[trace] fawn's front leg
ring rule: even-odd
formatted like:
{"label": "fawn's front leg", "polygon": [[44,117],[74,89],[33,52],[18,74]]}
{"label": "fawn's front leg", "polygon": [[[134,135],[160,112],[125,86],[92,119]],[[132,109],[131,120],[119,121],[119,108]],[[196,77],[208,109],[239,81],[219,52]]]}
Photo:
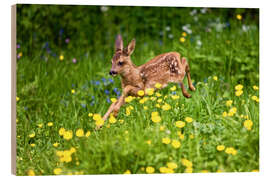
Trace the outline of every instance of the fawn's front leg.
{"label": "fawn's front leg", "polygon": [[106,119],[107,121],[107,119],[113,110],[118,101],[118,99],[116,102],[112,103],[107,111],[103,117],[104,122]]}

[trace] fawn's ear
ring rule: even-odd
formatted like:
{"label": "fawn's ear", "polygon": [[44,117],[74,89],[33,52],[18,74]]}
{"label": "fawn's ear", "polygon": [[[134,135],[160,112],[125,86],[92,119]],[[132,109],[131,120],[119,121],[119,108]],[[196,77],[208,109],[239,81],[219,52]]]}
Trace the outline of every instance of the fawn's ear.
{"label": "fawn's ear", "polygon": [[126,49],[126,52],[125,53],[129,56],[132,54],[135,48],[135,47],[136,42],[134,38],[129,44]]}
{"label": "fawn's ear", "polygon": [[122,51],[123,49],[123,41],[121,35],[119,35],[121,34],[117,35],[115,43],[115,51]]}

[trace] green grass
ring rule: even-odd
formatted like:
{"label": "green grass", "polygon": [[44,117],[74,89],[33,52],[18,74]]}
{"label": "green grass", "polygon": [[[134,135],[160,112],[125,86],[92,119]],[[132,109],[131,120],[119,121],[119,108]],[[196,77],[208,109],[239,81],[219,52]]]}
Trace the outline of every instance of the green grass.
{"label": "green grass", "polygon": [[[87,114],[94,113],[103,115],[111,103],[106,100],[117,96],[115,87],[119,93],[121,85],[119,77],[109,80],[110,59],[114,50],[106,46],[107,53],[101,55],[103,46],[101,44],[96,53],[88,53],[88,48],[68,46],[64,48],[55,48],[54,51],[59,54],[55,57],[48,55],[41,49],[36,49],[31,56],[26,55],[23,45],[18,51],[23,51],[23,56],[17,60],[17,112],[17,175],[27,175],[31,169],[37,175],[43,175],[54,174],[54,168],[61,168],[63,174],[122,174],[128,170],[132,173],[147,173],[142,169],[151,166],[155,168],[155,173],[160,173],[159,168],[166,166],[168,162],[175,162],[178,166],[173,172],[178,173],[185,172],[186,167],[182,165],[181,159],[185,158],[192,162],[193,173],[205,170],[216,173],[219,169],[224,172],[245,172],[259,169],[259,103],[251,99],[253,95],[259,97],[259,91],[253,89],[253,85],[258,85],[258,28],[254,27],[247,32],[242,32],[241,23],[236,22],[231,29],[218,32],[205,33],[195,29],[192,33],[200,36],[203,46],[199,48],[189,40],[191,35],[187,35],[185,43],[180,43],[177,37],[161,46],[149,37],[144,38],[148,45],[139,40],[132,58],[138,66],[162,52],[177,51],[188,57],[191,68],[191,75],[197,90],[191,93],[193,98],[187,99],[183,97],[179,85],[170,84],[167,88],[157,91],[163,95],[155,100],[150,99],[141,105],[138,98],[124,105],[119,112],[116,123],[110,124],[108,120],[101,129],[95,131],[95,121]],[[61,162],[56,152],[63,150],[68,150],[73,147],[77,150],[72,155],[72,162]],[[168,137],[172,140],[177,140],[181,142],[181,146],[176,149],[171,145],[162,143],[163,137]],[[73,131],[73,137],[68,141],[58,134],[60,128]],[[218,145],[233,148],[238,152],[234,155],[216,149]],[[181,128],[175,126],[176,121],[185,121],[185,117],[190,117],[194,120]],[[90,137],[78,137],[74,134],[80,128],[91,133]],[[159,98],[164,101],[158,104],[162,106],[165,102],[171,106],[169,112],[155,106]],[[243,93],[240,97],[235,95],[235,86],[240,83],[244,85]],[[161,117],[160,123],[154,123],[151,119],[151,113],[157,111]],[[228,112],[234,106],[237,110],[233,116],[223,117],[223,112]],[[253,123],[251,130],[247,130],[244,126],[245,119],[250,119]],[[175,85],[178,87],[174,92],[181,98],[171,99],[172,92],[170,88]],[[131,114],[126,116],[126,110],[127,106],[132,106]],[[233,101],[231,107],[225,105],[228,99]],[[79,61],[75,64],[71,62],[74,56]],[[64,55],[64,60],[60,61],[58,55]],[[59,143],[58,147],[53,146],[55,142]],[[180,139],[179,132],[185,136]],[[160,130],[160,126],[164,126],[164,131]],[[28,137],[35,132],[35,137]],[[54,124],[48,127],[49,122]],[[42,56],[47,57],[46,62]],[[71,93],[74,88],[75,94]],[[35,144],[34,148],[30,144]],[[214,80],[215,75],[218,79]],[[150,140],[151,144],[146,143]]]}

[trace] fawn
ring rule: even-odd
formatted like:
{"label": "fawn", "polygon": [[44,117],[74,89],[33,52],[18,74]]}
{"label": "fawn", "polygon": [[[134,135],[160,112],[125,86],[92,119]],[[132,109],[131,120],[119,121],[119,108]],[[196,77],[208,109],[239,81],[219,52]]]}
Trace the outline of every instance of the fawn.
{"label": "fawn", "polygon": [[129,95],[136,96],[138,91],[141,90],[145,91],[146,89],[151,88],[155,89],[155,84],[158,83],[162,85],[161,89],[165,87],[171,82],[176,83],[180,83],[183,95],[187,98],[190,98],[191,96],[187,91],[184,86],[182,82],[186,74],[187,74],[189,89],[195,92],[195,88],[192,84],[190,74],[190,69],[185,57],[180,58],[180,54],[176,52],[170,52],[159,55],[154,58],[141,66],[137,66],[133,64],[130,57],[134,50],[135,46],[135,38],[130,42],[126,48],[123,48],[123,41],[121,35],[118,35],[115,42],[115,53],[111,61],[112,65],[109,75],[116,76],[118,73],[121,77],[122,94],[116,102],[112,103],[105,115],[103,116],[103,120],[106,120],[111,113],[116,117],[120,108],[124,103],[125,97]]}

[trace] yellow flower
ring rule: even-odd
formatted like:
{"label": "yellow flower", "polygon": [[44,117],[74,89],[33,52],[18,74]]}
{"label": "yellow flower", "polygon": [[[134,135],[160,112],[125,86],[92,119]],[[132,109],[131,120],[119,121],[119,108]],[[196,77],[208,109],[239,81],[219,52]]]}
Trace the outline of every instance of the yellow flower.
{"label": "yellow flower", "polygon": [[143,90],[140,90],[136,93],[140,96],[143,96],[144,95],[144,91]]}
{"label": "yellow flower", "polygon": [[186,117],[185,120],[186,122],[190,123],[194,120],[190,117]]}
{"label": "yellow flower", "polygon": [[194,135],[192,134],[190,134],[189,137],[190,139],[194,139]]}
{"label": "yellow flower", "polygon": [[168,162],[170,163],[167,163],[168,168],[172,169],[176,169],[178,167],[176,163],[172,162]]}
{"label": "yellow flower", "polygon": [[180,134],[179,137],[182,141],[183,140],[185,136],[182,134]]}
{"label": "yellow flower", "polygon": [[143,110],[148,110],[148,107],[146,106],[142,107],[145,109]]}
{"label": "yellow flower", "polygon": [[184,37],[180,37],[179,41],[183,43],[184,43],[186,39]]}
{"label": "yellow flower", "polygon": [[175,126],[179,128],[183,128],[185,126],[185,122],[181,121],[176,121],[175,124]]}
{"label": "yellow flower", "polygon": [[236,17],[238,20],[242,20],[242,15],[241,14],[237,14]]}
{"label": "yellow flower", "polygon": [[193,172],[193,168],[192,167],[188,167],[185,169],[185,173],[192,173]]}
{"label": "yellow flower", "polygon": [[171,95],[172,99],[177,100],[175,99],[179,99],[179,96],[177,95],[172,95],[172,97]]}
{"label": "yellow flower", "polygon": [[174,86],[170,88],[171,91],[175,91],[176,90],[176,86]]}
{"label": "yellow flower", "polygon": [[146,142],[149,146],[151,144],[151,140],[147,140]]}
{"label": "yellow flower", "polygon": [[48,122],[47,125],[50,126],[48,127],[53,126],[53,122]]}
{"label": "yellow flower", "polygon": [[16,98],[17,103],[20,99],[19,97],[16,97]]}
{"label": "yellow flower", "polygon": [[255,169],[250,172],[259,172],[259,170],[257,169]]}
{"label": "yellow flower", "polygon": [[29,145],[32,147],[34,147],[37,146],[33,143]]}
{"label": "yellow flower", "polygon": [[54,170],[54,174],[57,175],[61,174],[62,173],[62,169],[60,168],[55,168]]}
{"label": "yellow flower", "polygon": [[178,140],[172,140],[172,146],[177,149],[178,148],[182,145],[181,144]]}
{"label": "yellow flower", "polygon": [[31,138],[35,137],[35,133],[34,132],[30,134],[29,135],[30,139]]}
{"label": "yellow flower", "polygon": [[160,126],[160,131],[164,131],[165,127],[166,126]]}
{"label": "yellow flower", "polygon": [[159,83],[156,83],[155,86],[158,90],[159,89],[163,86]]}
{"label": "yellow flower", "polygon": [[53,144],[54,147],[58,147],[59,145],[59,143],[57,142]]}
{"label": "yellow flower", "polygon": [[245,120],[244,122],[244,126],[247,130],[251,130],[253,125],[253,122],[250,120]]}
{"label": "yellow flower", "polygon": [[181,159],[181,161],[182,165],[187,167],[188,168],[192,167],[193,163],[192,165],[192,162],[186,159]]}
{"label": "yellow flower", "polygon": [[253,87],[254,90],[259,90],[259,87],[255,85]]}
{"label": "yellow flower", "polygon": [[237,154],[237,151],[232,147],[228,147],[225,149],[225,153],[235,155]]}
{"label": "yellow flower", "polygon": [[157,123],[161,121],[161,120],[160,116],[152,116],[151,118],[153,122]]}
{"label": "yellow flower", "polygon": [[132,96],[129,96],[125,98],[125,102],[129,103],[130,102],[134,99],[133,98]]}
{"label": "yellow flower", "polygon": [[201,173],[208,173],[210,171],[206,170],[202,170]]}
{"label": "yellow flower", "polygon": [[104,120],[102,119],[103,118],[96,120],[96,124],[95,122],[96,126],[102,126],[104,124]]}
{"label": "yellow flower", "polygon": [[91,134],[90,130],[89,132],[88,130],[85,135],[85,137],[89,137]]}
{"label": "yellow flower", "polygon": [[74,88],[73,90],[72,88],[71,93],[74,94],[75,92]]}
{"label": "yellow flower", "polygon": [[158,108],[160,108],[160,104],[158,104],[154,105]]}
{"label": "yellow flower", "polygon": [[238,91],[242,90],[243,89],[243,85],[239,84],[235,86],[235,90]]}
{"label": "yellow flower", "polygon": [[91,117],[93,116],[93,113],[88,113],[88,116]]}
{"label": "yellow flower", "polygon": [[230,109],[228,115],[228,116],[232,116],[237,112],[237,108],[235,107],[234,107]]}
{"label": "yellow flower", "polygon": [[227,102],[226,100],[226,106],[228,106],[228,107],[232,105],[233,101],[232,100],[228,100]]}
{"label": "yellow flower", "polygon": [[187,36],[187,33],[186,32],[182,32],[182,36],[185,37]]}
{"label": "yellow flower", "polygon": [[225,146],[223,145],[219,145],[215,148],[219,151],[223,151],[225,148]]}
{"label": "yellow flower", "polygon": [[37,125],[39,126],[37,127],[42,128],[43,127],[43,123],[41,123]]}
{"label": "yellow flower", "polygon": [[150,166],[149,165],[146,169],[146,172],[149,174],[151,174],[155,172],[155,168],[154,168]]}
{"label": "yellow flower", "polygon": [[64,56],[62,55],[59,56],[60,61],[64,60]]}
{"label": "yellow flower", "polygon": [[160,97],[157,101],[159,103],[161,103],[163,101]]}
{"label": "yellow flower", "polygon": [[159,170],[161,173],[174,173],[173,169],[172,169],[165,167],[160,167]]}
{"label": "yellow flower", "polygon": [[73,135],[73,132],[70,130],[66,131],[65,131],[63,135],[63,138],[67,140],[68,140],[72,139]]}
{"label": "yellow flower", "polygon": [[251,99],[257,102],[259,102],[259,98],[256,96],[252,96]]}
{"label": "yellow flower", "polygon": [[225,117],[227,117],[228,113],[227,115],[227,112],[223,112],[222,116]]}
{"label": "yellow flower", "polygon": [[76,134],[77,137],[83,137],[84,135],[84,130],[82,129],[77,129]]}
{"label": "yellow flower", "polygon": [[166,137],[167,138],[162,138],[162,143],[166,144],[170,144],[171,140],[170,138]]}
{"label": "yellow flower", "polygon": [[122,124],[125,122],[123,121],[125,120],[121,119],[118,121]]}
{"label": "yellow flower", "polygon": [[62,136],[64,135],[65,131],[65,129],[64,128],[60,128],[59,131],[59,135]]}
{"label": "yellow flower", "polygon": [[169,104],[165,103],[162,107],[163,110],[166,111],[171,109],[171,106]]}
{"label": "yellow flower", "polygon": [[93,120],[97,121],[98,120],[102,120],[102,118],[100,114],[94,114],[93,116]]}
{"label": "yellow flower", "polygon": [[153,95],[154,91],[154,88],[147,88],[146,90],[146,94],[150,96]]}
{"label": "yellow flower", "polygon": [[213,80],[217,81],[218,79],[218,77],[217,76],[213,76]]}
{"label": "yellow flower", "polygon": [[30,176],[35,176],[35,174],[34,170],[30,169],[27,171],[27,175]]}
{"label": "yellow flower", "polygon": [[131,174],[131,171],[129,170],[127,170],[123,173],[126,174]]}
{"label": "yellow flower", "polygon": [[110,115],[109,122],[109,123],[113,124],[116,123],[117,120],[116,119],[113,115]]}
{"label": "yellow flower", "polygon": [[112,103],[116,102],[118,100],[116,98],[112,98],[110,99]]}
{"label": "yellow flower", "polygon": [[235,93],[236,96],[240,96],[244,93],[243,92],[242,90],[239,90],[235,91]]}
{"label": "yellow flower", "polygon": [[157,97],[163,96],[159,93],[157,92],[155,93]]}

